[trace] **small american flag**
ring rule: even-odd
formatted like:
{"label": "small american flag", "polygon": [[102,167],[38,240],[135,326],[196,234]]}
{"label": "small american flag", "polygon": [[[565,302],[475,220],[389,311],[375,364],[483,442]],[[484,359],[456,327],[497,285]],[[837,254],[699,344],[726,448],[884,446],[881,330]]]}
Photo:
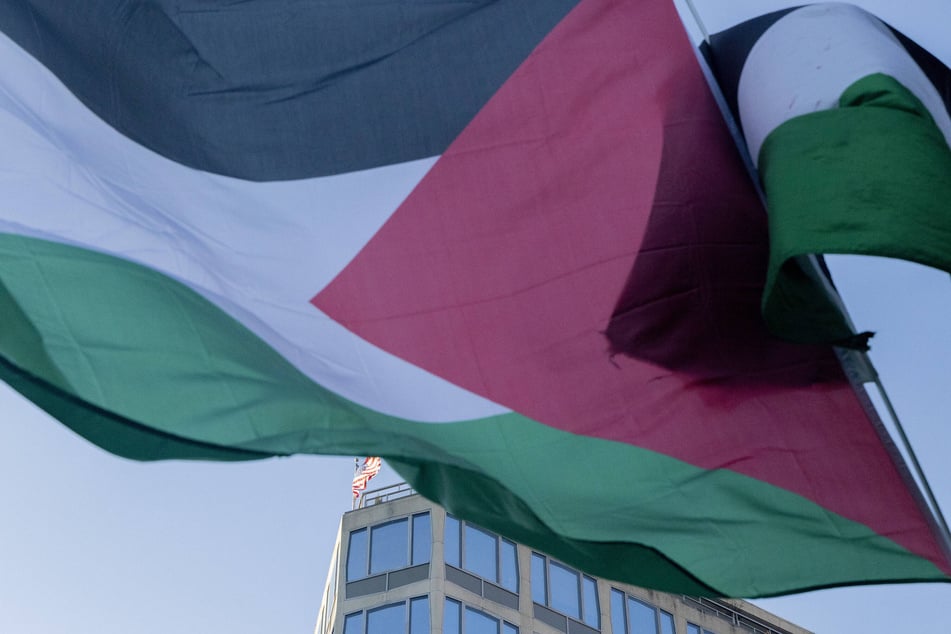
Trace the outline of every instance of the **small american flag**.
{"label": "small american flag", "polygon": [[365,457],[362,467],[358,466],[353,478],[352,489],[354,498],[358,497],[361,491],[365,490],[370,479],[379,473],[382,465],[382,461],[380,457]]}

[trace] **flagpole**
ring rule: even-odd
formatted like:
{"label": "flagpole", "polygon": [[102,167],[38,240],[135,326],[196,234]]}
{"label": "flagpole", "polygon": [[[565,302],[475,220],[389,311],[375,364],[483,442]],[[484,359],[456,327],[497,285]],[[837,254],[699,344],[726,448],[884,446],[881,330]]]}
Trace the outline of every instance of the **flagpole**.
{"label": "flagpole", "polygon": [[710,40],[709,34],[694,4],[693,0],[685,0],[686,3],[693,17],[696,24],[700,30],[704,40],[709,46]]}
{"label": "flagpole", "polygon": [[920,484],[924,494],[933,510],[936,519],[942,532],[949,558],[951,558],[951,530],[929,483],[925,477],[921,466],[897,414],[880,378],[876,375],[874,383],[883,402],[894,424],[902,443],[906,450],[914,472],[920,479]]}
{"label": "flagpole", "polygon": [[[934,521],[934,529],[947,557],[951,561],[951,530],[913,449],[895,409],[867,353],[856,349],[835,348],[838,357],[853,387],[864,395],[863,406],[878,428],[882,428],[882,432],[889,435],[864,386],[868,383],[874,383],[910,464],[911,473],[898,447],[893,447],[893,461],[911,480],[919,502],[928,508]],[[712,94],[720,110],[764,208],[767,209],[765,194],[760,184],[758,173],[750,155],[738,123],[734,118],[710,66],[699,48],[694,46],[694,52]],[[855,333],[855,325],[844,303],[820,265],[816,255],[795,258],[805,273],[824,288],[825,294],[839,309],[849,328]],[[682,0],[688,8],[705,42],[710,45],[710,36],[692,0]]]}
{"label": "flagpole", "polygon": [[[351,510],[355,510],[357,505],[357,501],[359,497],[359,494],[353,494],[351,497]],[[354,457],[354,465],[355,463],[354,472],[354,476],[359,472],[360,468],[359,459],[358,457]]]}
{"label": "flagpole", "polygon": [[[858,396],[861,403],[900,475],[907,483],[910,491],[918,504],[929,512],[932,527],[945,556],[951,561],[951,531],[945,517],[905,432],[902,423],[884,386],[867,353],[852,349],[835,348],[839,360]],[[864,386],[868,383],[874,383],[884,406],[900,441],[900,446],[896,446],[894,436],[887,428]],[[851,321],[847,313],[843,313],[848,320],[851,328]],[[905,456],[900,452],[903,447],[905,451]]]}

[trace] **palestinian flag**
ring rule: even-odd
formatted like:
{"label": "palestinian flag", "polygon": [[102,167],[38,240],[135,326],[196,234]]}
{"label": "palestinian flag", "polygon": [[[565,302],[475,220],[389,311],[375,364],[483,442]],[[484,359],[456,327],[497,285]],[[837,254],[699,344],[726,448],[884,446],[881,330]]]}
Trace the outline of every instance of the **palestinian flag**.
{"label": "palestinian flag", "polygon": [[864,10],[849,4],[823,3],[766,14],[713,36],[706,51],[735,117],[739,119],[752,161],[756,163],[767,199],[771,248],[763,311],[770,330],[793,341],[830,342],[862,347],[866,337],[854,335],[838,310],[800,266],[800,257],[825,253],[875,255],[905,259],[951,272],[951,71],[935,57]]}
{"label": "palestinian flag", "polygon": [[763,596],[837,584],[948,580],[951,563],[903,470],[829,347],[787,344],[769,336],[759,312],[767,261],[766,216],[710,94],[673,5],[663,0],[506,0],[454,3],[271,0],[266,3],[154,2],[27,0],[0,8],[0,148],[0,376],[84,437],[117,454],[143,460],[174,458],[237,460],[301,453],[383,456],[420,491],[458,515],[532,545],[596,575],[694,595]]}

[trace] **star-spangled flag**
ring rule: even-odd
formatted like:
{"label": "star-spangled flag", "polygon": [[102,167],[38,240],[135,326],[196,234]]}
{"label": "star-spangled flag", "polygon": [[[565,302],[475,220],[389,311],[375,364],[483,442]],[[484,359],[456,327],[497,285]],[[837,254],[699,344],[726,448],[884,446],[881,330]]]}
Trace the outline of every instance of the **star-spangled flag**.
{"label": "star-spangled flag", "polygon": [[0,377],[87,439],[126,457],[238,460],[296,453],[381,455],[415,487],[456,514],[603,577],[695,595],[760,596],[849,583],[948,580],[951,564],[928,514],[830,347],[782,343],[767,333],[759,308],[767,267],[766,216],[712,99],[673,5],[663,0],[487,0],[471,3],[270,2],[221,5],[205,0],[144,3],[30,0],[0,7],[0,315]]}
{"label": "star-spangled flag", "polygon": [[380,471],[382,464],[382,459],[379,457],[366,457],[361,466],[358,461],[352,484],[352,491],[354,498],[359,497],[361,491],[367,488],[369,480],[376,476]]}

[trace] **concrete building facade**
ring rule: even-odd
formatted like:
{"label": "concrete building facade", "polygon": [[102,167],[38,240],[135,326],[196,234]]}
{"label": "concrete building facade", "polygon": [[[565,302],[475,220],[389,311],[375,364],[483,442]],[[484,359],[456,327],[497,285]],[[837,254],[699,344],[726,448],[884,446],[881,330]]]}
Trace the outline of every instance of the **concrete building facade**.
{"label": "concrete building facade", "polygon": [[589,576],[540,552],[460,520],[402,484],[366,493],[359,508],[346,513],[342,518],[314,634],[811,634],[805,630],[744,601],[668,594]]}

